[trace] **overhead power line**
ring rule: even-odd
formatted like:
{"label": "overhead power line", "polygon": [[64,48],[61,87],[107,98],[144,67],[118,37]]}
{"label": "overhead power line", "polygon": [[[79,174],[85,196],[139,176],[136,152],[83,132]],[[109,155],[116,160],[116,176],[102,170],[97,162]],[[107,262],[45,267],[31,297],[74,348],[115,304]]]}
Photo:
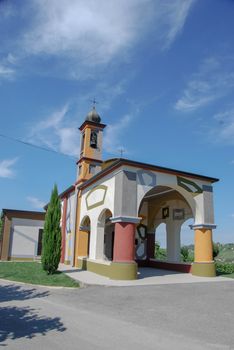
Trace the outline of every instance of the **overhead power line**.
{"label": "overhead power line", "polygon": [[56,150],[41,146],[25,141],[22,140],[17,138],[12,137],[2,134],[0,134],[0,137],[16,142],[23,144],[27,146],[29,146],[33,148],[37,148],[37,149],[53,153],[65,156],[71,158],[76,159],[76,157],[66,154],[62,152],[56,151]]}

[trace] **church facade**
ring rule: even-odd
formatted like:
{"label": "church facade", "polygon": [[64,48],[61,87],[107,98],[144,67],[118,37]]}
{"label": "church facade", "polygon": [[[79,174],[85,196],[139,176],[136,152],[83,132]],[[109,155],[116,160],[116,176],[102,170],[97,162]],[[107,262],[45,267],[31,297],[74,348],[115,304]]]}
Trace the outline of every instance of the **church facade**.
{"label": "church facade", "polygon": [[[121,158],[102,160],[102,142],[105,125],[101,123],[101,119],[94,107],[80,128],[81,138],[80,158],[77,163],[77,181],[60,195],[62,202],[62,262],[106,276],[112,279],[136,279],[138,266],[151,266],[187,272],[200,276],[215,276],[215,267],[213,259],[212,230],[215,229],[213,203],[213,185],[218,179],[205,176],[143,163]],[[194,232],[194,261],[193,265],[181,263],[180,258],[180,235],[182,224],[189,219],[194,219],[191,228]],[[157,229],[162,222],[166,224],[167,262],[156,261],[154,257]]]}

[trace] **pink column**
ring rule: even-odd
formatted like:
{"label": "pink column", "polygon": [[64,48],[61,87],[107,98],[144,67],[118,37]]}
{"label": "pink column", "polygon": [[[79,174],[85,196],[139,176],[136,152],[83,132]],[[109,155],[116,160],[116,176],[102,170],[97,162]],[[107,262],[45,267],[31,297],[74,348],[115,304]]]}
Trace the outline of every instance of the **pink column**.
{"label": "pink column", "polygon": [[114,247],[114,249],[113,262],[131,262],[135,260],[135,230],[136,226],[134,223],[118,222],[115,225]]}
{"label": "pink column", "polygon": [[64,263],[65,257],[65,253],[66,235],[66,224],[67,206],[67,197],[65,197],[64,200],[63,205],[62,222],[62,226],[61,230],[62,236],[61,256],[60,261],[62,263]]}

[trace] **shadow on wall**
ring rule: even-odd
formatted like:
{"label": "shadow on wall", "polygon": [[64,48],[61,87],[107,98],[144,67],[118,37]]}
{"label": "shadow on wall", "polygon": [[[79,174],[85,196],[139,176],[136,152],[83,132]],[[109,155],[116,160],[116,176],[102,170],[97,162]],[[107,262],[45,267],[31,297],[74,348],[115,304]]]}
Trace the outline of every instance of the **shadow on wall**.
{"label": "shadow on wall", "polygon": [[36,298],[40,298],[45,297],[49,295],[49,291],[42,292],[38,292],[35,288],[31,289],[24,289],[23,287],[15,285],[8,285],[4,286],[0,286],[0,302],[7,302],[15,300],[24,300]]}
{"label": "shadow on wall", "polygon": [[[38,315],[36,310],[29,307],[4,306],[6,307],[0,307],[0,316],[1,314],[0,323],[0,346],[7,346],[6,341],[10,339],[13,340],[21,338],[32,338],[39,334],[44,335],[48,332],[54,330],[60,332],[64,332],[66,329],[61,321],[62,320],[58,317],[51,318]],[[6,302],[18,300],[26,300],[34,298],[40,298],[48,296],[50,292],[39,292],[35,289],[25,289],[19,286],[12,285],[0,286],[0,302]]]}

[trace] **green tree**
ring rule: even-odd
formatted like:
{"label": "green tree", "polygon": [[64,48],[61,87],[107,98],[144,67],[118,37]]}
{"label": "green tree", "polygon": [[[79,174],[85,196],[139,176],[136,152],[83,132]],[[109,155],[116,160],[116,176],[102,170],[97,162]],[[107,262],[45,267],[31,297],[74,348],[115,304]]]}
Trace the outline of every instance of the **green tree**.
{"label": "green tree", "polygon": [[218,243],[214,243],[213,241],[213,259],[214,259],[218,256],[220,249],[219,244]]}
{"label": "green tree", "polygon": [[58,267],[60,259],[61,253],[61,230],[60,226],[61,210],[61,205],[60,200],[58,194],[58,190],[55,184],[52,192],[50,200],[46,214],[44,228],[42,244],[42,258],[41,258],[43,269],[49,274],[55,273]]}

